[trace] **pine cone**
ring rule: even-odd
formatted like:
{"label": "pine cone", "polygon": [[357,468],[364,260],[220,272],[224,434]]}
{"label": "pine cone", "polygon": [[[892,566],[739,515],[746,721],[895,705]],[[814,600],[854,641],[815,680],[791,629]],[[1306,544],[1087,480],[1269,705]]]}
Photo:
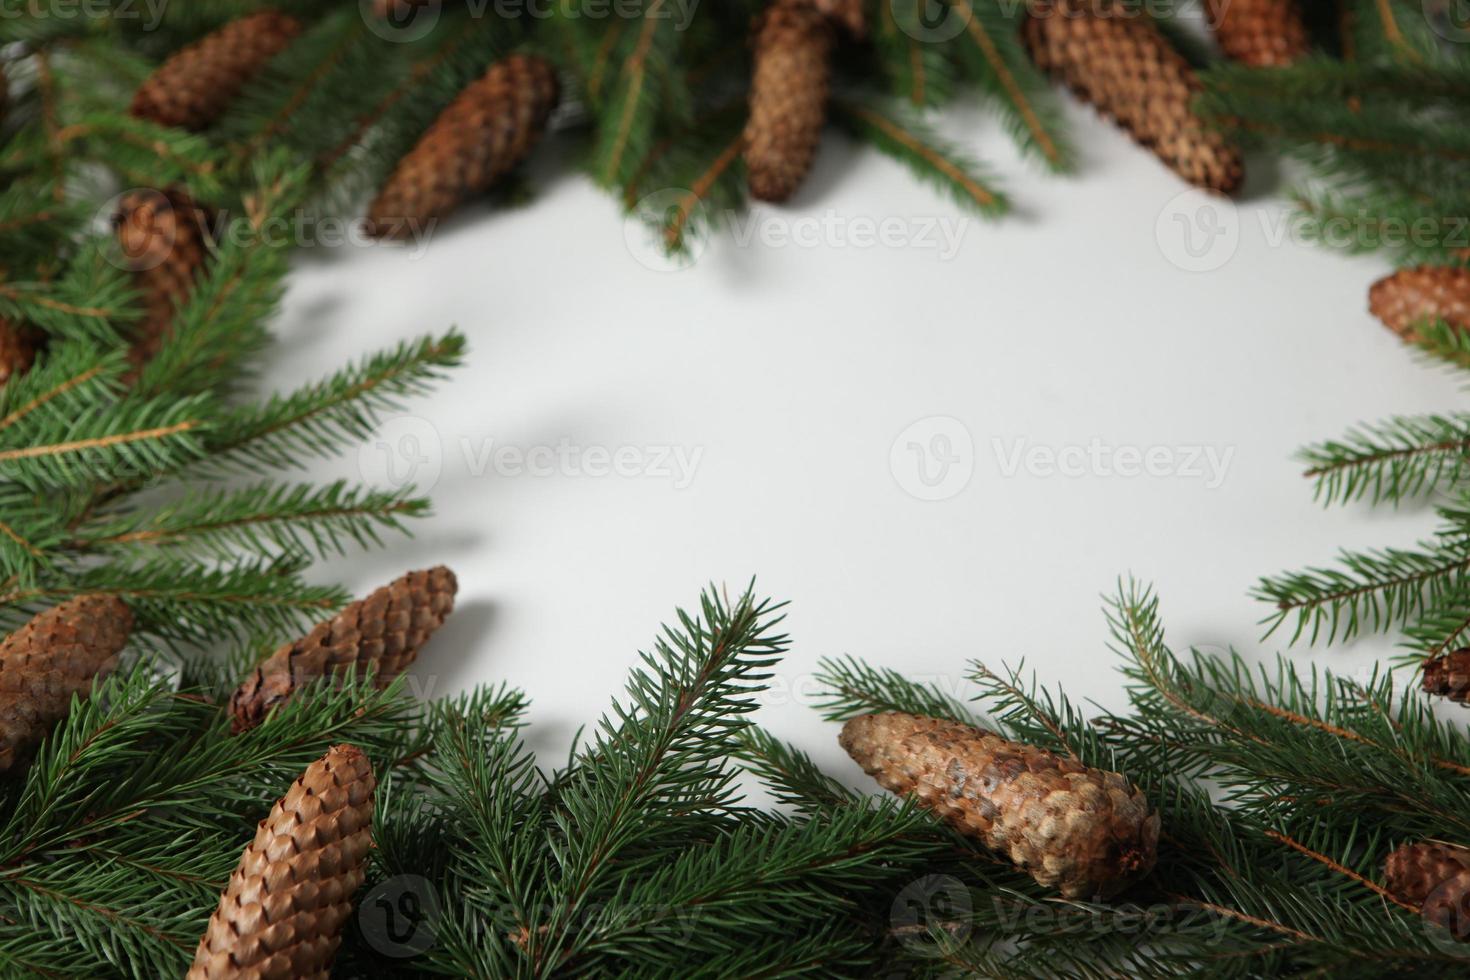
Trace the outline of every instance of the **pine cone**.
{"label": "pine cone", "polygon": [[40,338],[35,330],[20,324],[6,317],[0,316],[0,385],[30,369],[34,361]]}
{"label": "pine cone", "polygon": [[1411,342],[1420,339],[1416,327],[1425,321],[1442,319],[1457,330],[1470,330],[1470,267],[1453,267],[1420,266],[1400,270],[1375,282],[1369,290],[1369,311],[1401,337]]}
{"label": "pine cone", "polygon": [[1219,133],[1207,128],[1191,108],[1191,100],[1201,87],[1195,73],[1146,15],[1103,0],[1034,0],[1023,28],[1025,41],[1037,66],[1064,81],[1076,95],[1122,126],[1138,143],[1152,150],[1160,159],[1193,185],[1225,195],[1234,192],[1244,179],[1240,152]]}
{"label": "pine cone", "polygon": [[1108,896],[1148,873],[1155,864],[1160,821],[1141,792],[1118,773],[1092,769],[1076,761],[966,725],[907,713],[892,712],[856,717],[845,724],[840,737],[841,747],[884,787],[898,794],[911,794],[966,835],[980,839],[989,848],[1007,857],[1041,884],[1058,888],[1065,898]]}
{"label": "pine cone", "polygon": [[1218,43],[1227,57],[1247,65],[1257,67],[1286,66],[1298,61],[1308,53],[1309,45],[1306,28],[1295,0],[1209,0],[1210,20]]}
{"label": "pine cone", "polygon": [[174,54],[153,72],[136,91],[130,110],[133,116],[165,125],[199,131],[216,120],[252,76],[300,32],[301,24],[293,18],[272,10],[238,18]]}
{"label": "pine cone", "polygon": [[72,695],[88,696],[93,680],[111,671],[133,625],[133,614],[122,601],[112,596],[82,595],[34,616],[27,624],[0,643],[0,773],[26,760],[55,724],[66,716]]}
{"label": "pine cone", "polygon": [[1470,868],[1463,868],[1438,884],[1421,905],[1421,914],[1425,919],[1446,929],[1458,940],[1470,939]]}
{"label": "pine cone", "polygon": [[756,199],[774,202],[784,201],[793,194],[811,168],[825,120],[834,33],[829,21],[805,0],[778,0],[757,19],[753,29],[754,65],[749,98],[749,115],[744,132],[744,157],[750,194]]}
{"label": "pine cone", "polygon": [[359,748],[340,744],[310,765],[258,825],[254,840],[244,851],[199,944],[187,980],[290,980],[327,977],[344,925],[352,912],[352,897],[363,881],[365,857],[370,847],[375,779],[370,763]]}
{"label": "pine cone", "polygon": [[1426,693],[1445,697],[1462,704],[1470,704],[1470,648],[1463,648],[1442,655],[1426,662],[1423,668],[1422,688]]}
{"label": "pine cone", "polygon": [[376,667],[377,684],[384,686],[415,660],[419,651],[452,610],[457,584],[454,573],[442,565],[426,570],[409,573],[344,608],[337,616],[314,627],[306,636],[277,650],[232,694],[230,708],[236,733],[258,726],[273,707],[291,697],[301,687],[318,679],[340,673],[355,663],[360,677],[369,667]]}
{"label": "pine cone", "polygon": [[1446,880],[1470,867],[1470,848],[1434,841],[1424,841],[1402,845],[1389,854],[1384,863],[1385,886],[1396,899],[1421,907],[1434,891]]}
{"label": "pine cone", "polygon": [[537,56],[513,55],[491,66],[482,77],[468,86],[442,111],[415,146],[400,162],[368,210],[366,232],[376,237],[401,238],[447,215],[470,195],[483,192],[526,157],[540,137],[560,92],[553,65]]}
{"label": "pine cone", "polygon": [[133,271],[134,286],[143,300],[144,317],[133,325],[133,344],[128,356],[136,371],[154,357],[171,335],[175,310],[185,302],[210,254],[209,214],[180,189],[163,192],[148,190],[132,191],[122,197],[114,222],[123,258]]}

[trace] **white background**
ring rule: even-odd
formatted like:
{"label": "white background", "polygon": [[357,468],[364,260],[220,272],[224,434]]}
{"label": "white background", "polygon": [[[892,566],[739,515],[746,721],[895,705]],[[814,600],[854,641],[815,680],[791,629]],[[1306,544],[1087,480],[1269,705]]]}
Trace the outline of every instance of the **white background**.
{"label": "white background", "polygon": [[[689,269],[665,272],[613,200],[542,152],[534,167],[541,193],[529,207],[495,212],[479,204],[437,229],[424,250],[365,247],[301,252],[285,303],[268,383],[284,389],[319,376],[367,350],[457,324],[469,337],[468,364],[383,433],[392,448],[412,433],[440,476],[430,489],[436,512],[411,540],[323,565],[315,573],[363,593],[408,569],[446,562],[460,575],[459,608],[414,670],[432,696],[505,680],[532,695],[530,738],[548,763],[559,762],[577,726],[594,723],[660,625],[710,580],[792,601],[786,625],[795,643],[758,718],[848,778],[857,776],[809,701],[817,658],[848,653],[956,687],[969,657],[997,665],[1024,659],[1042,681],[1112,707],[1124,704],[1098,598],[1126,573],[1156,584],[1174,646],[1227,644],[1268,656],[1285,638],[1260,643],[1262,607],[1245,593],[1260,575],[1330,559],[1335,547],[1410,543],[1433,524],[1423,509],[1320,508],[1292,452],[1362,420],[1456,407],[1456,378],[1417,359],[1366,312],[1366,290],[1387,264],[1280,239],[1286,207],[1269,160],[1256,160],[1237,214],[1200,214],[1170,171],[1077,105],[1069,113],[1082,154],[1081,175],[1058,179],[1019,159],[995,118],[979,110],[950,113],[944,126],[997,172],[1018,207],[999,223],[971,219],[951,257],[921,240],[924,220],[962,221],[962,212],[883,157],[830,134],[810,180],[789,207],[755,209],[756,242],[718,234]],[[1012,446],[1207,447],[1233,454],[1219,487],[1200,477],[1003,473],[993,440]],[[702,453],[691,485],[677,489],[672,478],[509,474],[472,468],[485,448],[555,446],[664,446]],[[911,496],[912,471],[890,466],[890,448],[910,425],[935,415],[956,418],[973,441],[973,476],[960,492],[937,502]],[[1394,646],[1378,637],[1345,650],[1298,649],[1292,654],[1355,673]],[[1203,258],[1215,271],[1188,271],[1177,210],[1196,227],[1236,227]],[[374,446],[310,469],[310,477],[384,477],[382,452]],[[909,244],[863,246],[853,220],[898,221]],[[762,245],[760,238],[817,230],[821,245]]]}

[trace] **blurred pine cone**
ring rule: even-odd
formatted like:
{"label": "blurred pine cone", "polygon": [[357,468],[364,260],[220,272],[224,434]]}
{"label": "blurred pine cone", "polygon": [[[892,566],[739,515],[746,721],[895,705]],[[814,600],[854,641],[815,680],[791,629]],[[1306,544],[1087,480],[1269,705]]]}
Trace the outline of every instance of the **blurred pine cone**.
{"label": "blurred pine cone", "polygon": [[1304,22],[1295,0],[1209,0],[1210,21],[1217,41],[1227,57],[1250,66],[1269,67],[1289,65],[1305,56],[1310,47]]}
{"label": "blurred pine cone", "polygon": [[303,638],[278,648],[234,693],[229,706],[236,733],[260,725],[271,709],[294,695],[303,685],[343,672],[355,664],[360,679],[370,667],[376,669],[377,684],[384,686],[415,660],[419,651],[452,610],[457,584],[454,573],[442,565],[426,570],[409,573],[348,606],[331,619],[317,625]]}
{"label": "blurred pine cone", "polygon": [[0,385],[30,369],[34,361],[41,338],[37,331],[0,315]]}
{"label": "blurred pine cone", "polygon": [[438,116],[412,150],[400,161],[368,211],[365,230],[375,237],[402,238],[448,214],[472,194],[483,192],[525,158],[541,136],[560,91],[553,65],[541,58],[514,54],[491,66],[481,78],[467,86]]}
{"label": "blurred pine cone", "polygon": [[113,596],[83,595],[42,612],[0,643],[0,773],[26,760],[57,722],[66,716],[73,695],[87,697],[93,681],[112,669],[133,625],[133,616],[126,604]]}
{"label": "blurred pine cone", "polygon": [[1396,899],[1420,907],[1441,883],[1456,874],[1470,868],[1470,849],[1456,845],[1435,841],[1422,841],[1402,845],[1389,854],[1384,865],[1385,886]]}
{"label": "blurred pine cone", "polygon": [[1118,773],[1088,768],[1081,763],[959,723],[891,711],[854,718],[844,725],[839,744],[882,786],[900,795],[911,795],[964,834],[975,837],[1031,875],[1041,885],[1056,887],[1066,898],[1106,897],[1145,875],[1154,867],[1160,822],[1143,793]]}
{"label": "blurred pine cone", "polygon": [[298,34],[302,26],[293,18],[271,10],[236,19],[171,56],[142,83],[132,100],[131,115],[164,125],[199,130],[215,121],[254,74]]}
{"label": "blurred pine cone", "polygon": [[1402,269],[1375,282],[1369,290],[1369,311],[1402,338],[1411,342],[1421,339],[1416,326],[1440,318],[1457,330],[1470,330],[1470,268],[1426,266]]}
{"label": "blurred pine cone", "polygon": [[258,825],[254,840],[244,851],[197,948],[187,980],[289,980],[327,977],[352,907],[353,896],[364,880],[365,858],[370,848],[375,778],[370,763],[359,748],[340,744],[312,763]]}
{"label": "blurred pine cone", "polygon": [[1239,151],[1220,134],[1206,127],[1190,106],[1201,85],[1192,69],[1145,14],[1105,0],[1033,0],[1023,27],[1025,41],[1037,66],[1064,81],[1076,95],[1122,126],[1138,143],[1152,150],[1161,160],[1192,185],[1221,194],[1233,193],[1243,181],[1243,165]]}
{"label": "blurred pine cone", "polygon": [[1462,704],[1470,704],[1470,648],[1462,648],[1441,655],[1426,662],[1423,668],[1422,686],[1425,693],[1444,697]]}
{"label": "blurred pine cone", "polygon": [[1426,920],[1447,929],[1455,939],[1462,941],[1470,938],[1470,868],[1462,868],[1439,883],[1426,898],[1420,910]]}
{"label": "blurred pine cone", "polygon": [[744,132],[744,155],[749,191],[755,199],[777,202],[790,198],[810,170],[825,120],[834,32],[830,22],[807,0],[776,0],[757,20],[753,29],[754,65],[749,98],[749,115]]}
{"label": "blurred pine cone", "polygon": [[133,273],[134,285],[143,300],[144,317],[132,327],[133,344],[128,355],[135,371],[154,357],[172,334],[174,313],[185,302],[210,254],[209,214],[180,189],[167,191],[135,190],[122,196],[114,223],[122,257]]}

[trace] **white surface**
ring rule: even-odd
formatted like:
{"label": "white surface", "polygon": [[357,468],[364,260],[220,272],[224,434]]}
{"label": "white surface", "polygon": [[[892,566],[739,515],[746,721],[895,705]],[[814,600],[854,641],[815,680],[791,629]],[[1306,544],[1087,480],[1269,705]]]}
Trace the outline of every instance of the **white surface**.
{"label": "white surface", "polygon": [[[1018,212],[997,224],[971,220],[952,259],[925,247],[860,247],[833,231],[821,247],[740,245],[722,233],[688,270],[661,273],[641,265],[613,201],[577,176],[549,179],[530,207],[492,214],[477,206],[437,232],[422,255],[389,247],[303,254],[287,297],[270,380],[285,389],[370,349],[457,324],[471,341],[467,367],[385,432],[392,446],[407,432],[439,443],[435,511],[410,541],[322,566],[316,573],[365,591],[410,568],[444,561],[460,574],[460,608],[415,671],[430,695],[505,680],[533,696],[531,741],[557,762],[578,725],[594,722],[657,627],[711,579],[789,600],[793,646],[759,719],[841,771],[834,732],[805,702],[818,657],[848,653],[957,686],[967,658],[1028,663],[1044,681],[1113,707],[1124,703],[1098,600],[1127,572],[1157,584],[1173,644],[1232,644],[1256,653],[1263,607],[1245,596],[1258,575],[1329,559],[1336,546],[1408,543],[1432,524],[1426,513],[1320,508],[1291,456],[1300,445],[1391,413],[1444,409],[1456,403],[1456,379],[1415,359],[1365,312],[1367,286],[1385,265],[1270,238],[1286,208],[1275,196],[1240,203],[1238,250],[1213,273],[1179,269],[1177,228],[1159,215],[1185,187],[1152,158],[1082,108],[1072,110],[1083,173],[1056,179],[1019,160],[995,119],[979,112],[950,115],[946,126],[999,172]],[[761,229],[854,219],[960,219],[961,212],[876,153],[829,136],[810,182],[790,207],[757,211]],[[1234,453],[1218,488],[1190,476],[1005,475],[991,440],[1046,446],[1207,446]],[[671,446],[702,454],[692,484],[679,490],[669,478],[504,475],[471,467],[489,439],[497,446]],[[944,501],[916,500],[890,470],[890,450],[901,431],[931,415],[959,419],[974,441],[973,478]],[[1380,638],[1349,652],[1298,651],[1351,672],[1392,647]],[[312,468],[312,477],[382,473],[371,444],[360,454]],[[1253,192],[1274,184],[1257,163]]]}

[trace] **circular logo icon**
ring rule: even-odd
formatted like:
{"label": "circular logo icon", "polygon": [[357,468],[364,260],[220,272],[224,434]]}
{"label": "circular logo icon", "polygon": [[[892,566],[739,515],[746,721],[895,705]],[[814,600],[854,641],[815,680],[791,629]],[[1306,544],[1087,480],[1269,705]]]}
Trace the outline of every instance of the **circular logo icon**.
{"label": "circular logo icon", "polygon": [[[657,272],[675,272],[690,267],[702,256],[708,245],[708,214],[704,202],[691,191],[680,188],[666,188],[644,196],[633,206],[630,218],[624,224],[624,239],[629,252],[640,265]],[[670,237],[678,236],[679,250],[670,252]]]}
{"label": "circular logo icon", "polygon": [[923,956],[941,956],[965,944],[972,929],[973,904],[970,892],[958,879],[948,875],[929,875],[911,882],[901,890],[895,898],[890,911],[891,935],[911,953]]}
{"label": "circular logo icon", "polygon": [[1451,43],[1460,44],[1470,42],[1470,0],[1421,0],[1421,7],[1426,22],[1434,33],[1442,39]]}
{"label": "circular logo icon", "polygon": [[1233,256],[1239,244],[1240,226],[1238,211],[1232,201],[1192,188],[1177,195],[1164,205],[1155,224],[1156,241],[1164,257],[1177,268],[1192,272],[1214,271],[1224,266]]}
{"label": "circular logo icon", "polygon": [[389,957],[406,958],[421,954],[434,945],[441,907],[438,896],[431,882],[423,876],[408,874],[387,878],[368,891],[358,906],[358,925],[364,939],[374,950]]}
{"label": "circular logo icon", "polygon": [[179,222],[184,216],[176,213],[173,202],[162,192],[153,188],[133,188],[114,195],[98,207],[91,222],[93,229],[100,233],[108,233],[103,255],[110,264],[126,271],[146,271],[157,267],[171,255],[178,238]]}
{"label": "circular logo icon", "polygon": [[417,416],[402,415],[383,420],[358,447],[358,470],[363,479],[369,483],[401,489],[412,486],[421,492],[427,492],[436,485],[442,473],[443,461],[442,443],[437,429],[427,420]]}
{"label": "circular logo icon", "polygon": [[382,39],[394,43],[410,43],[422,39],[437,25],[440,15],[440,0],[359,0],[360,15],[370,31]]}
{"label": "circular logo icon", "polygon": [[957,419],[946,416],[932,416],[918,420],[903,430],[894,441],[890,449],[890,469],[899,486],[913,497],[927,501],[945,500],[959,494],[969,483],[974,471],[975,455],[973,440],[967,427]]}
{"label": "circular logo icon", "polygon": [[907,36],[922,43],[941,43],[951,40],[967,29],[974,12],[968,3],[955,3],[948,0],[887,0],[894,24]]}

